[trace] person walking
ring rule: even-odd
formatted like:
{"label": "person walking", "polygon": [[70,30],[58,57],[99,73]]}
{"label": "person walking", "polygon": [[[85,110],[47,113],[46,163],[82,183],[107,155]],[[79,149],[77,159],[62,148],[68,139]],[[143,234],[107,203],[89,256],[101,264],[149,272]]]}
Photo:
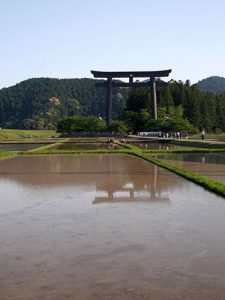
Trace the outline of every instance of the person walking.
{"label": "person walking", "polygon": [[201,134],[201,139],[204,140],[205,138],[205,133],[204,129],[202,129]]}

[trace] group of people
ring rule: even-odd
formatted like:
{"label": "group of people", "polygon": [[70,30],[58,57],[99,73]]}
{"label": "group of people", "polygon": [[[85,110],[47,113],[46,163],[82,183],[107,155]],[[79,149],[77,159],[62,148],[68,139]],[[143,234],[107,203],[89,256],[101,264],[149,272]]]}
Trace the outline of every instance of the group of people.
{"label": "group of people", "polygon": [[108,144],[108,148],[111,149],[113,149],[115,145],[115,140],[113,138],[109,138],[106,143]]}
{"label": "group of people", "polygon": [[116,141],[112,138],[108,138],[107,142],[105,143],[110,144],[114,144],[115,142]]}
{"label": "group of people", "polygon": [[180,132],[168,132],[164,133],[160,132],[158,136],[160,138],[172,138],[181,139],[183,138],[188,139],[188,133]]}
{"label": "group of people", "polygon": [[[113,149],[115,145],[116,140],[112,138],[108,138],[106,142],[108,144],[108,148],[110,149]],[[124,143],[126,143],[126,140],[123,138],[119,140],[119,142]]]}
{"label": "group of people", "polygon": [[[112,143],[113,145],[116,141],[112,138],[108,138],[107,142],[105,143],[109,144]],[[123,138],[119,140],[119,142],[124,143],[126,143],[126,140]]]}
{"label": "group of people", "polygon": [[[188,133],[182,132],[172,132],[174,133],[170,132],[164,133],[160,132],[158,136],[160,138],[172,138],[181,139],[183,138],[188,139]],[[202,141],[203,140],[205,139],[205,134],[206,134],[204,129],[203,128],[200,134],[201,136]]]}
{"label": "group of people", "polygon": [[[188,139],[188,133],[184,132],[170,132],[162,133],[164,132],[159,132],[158,137],[161,138],[172,138],[181,139],[183,138]],[[116,141],[115,142],[114,138],[107,138],[109,139],[105,142],[109,145],[109,148],[113,148]],[[203,141],[205,138],[205,134],[206,134],[204,129],[203,128],[200,134]],[[126,143],[126,140],[123,138],[119,140],[119,142],[124,143]]]}

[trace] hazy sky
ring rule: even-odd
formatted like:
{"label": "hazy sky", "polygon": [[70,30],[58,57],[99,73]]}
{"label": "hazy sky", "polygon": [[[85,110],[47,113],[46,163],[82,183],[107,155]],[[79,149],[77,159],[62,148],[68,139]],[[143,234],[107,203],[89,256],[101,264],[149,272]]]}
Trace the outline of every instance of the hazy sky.
{"label": "hazy sky", "polygon": [[23,80],[33,77],[46,77],[67,78],[92,77],[89,70],[156,70],[173,68],[170,78],[183,80],[190,79],[192,83],[209,76],[214,75],[225,76],[225,0],[191,0],[187,1],[177,0],[85,0],[0,0],[0,88],[13,85]]}

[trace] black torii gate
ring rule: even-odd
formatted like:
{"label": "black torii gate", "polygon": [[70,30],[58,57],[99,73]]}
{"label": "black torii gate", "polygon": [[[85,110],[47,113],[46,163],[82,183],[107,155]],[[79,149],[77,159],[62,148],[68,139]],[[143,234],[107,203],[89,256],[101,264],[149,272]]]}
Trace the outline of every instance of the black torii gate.
{"label": "black torii gate", "polygon": [[[106,117],[107,126],[111,125],[112,101],[112,87],[146,87],[150,86],[151,100],[151,113],[153,118],[157,120],[157,109],[156,88],[156,84],[155,77],[167,77],[172,70],[170,68],[169,70],[153,71],[109,71],[111,72],[103,71],[91,71],[95,78],[108,78],[105,82],[95,84],[96,87],[106,87],[107,89]],[[134,82],[134,77],[139,78],[150,78],[150,84],[147,82]],[[129,78],[129,82],[113,82],[113,78]]]}

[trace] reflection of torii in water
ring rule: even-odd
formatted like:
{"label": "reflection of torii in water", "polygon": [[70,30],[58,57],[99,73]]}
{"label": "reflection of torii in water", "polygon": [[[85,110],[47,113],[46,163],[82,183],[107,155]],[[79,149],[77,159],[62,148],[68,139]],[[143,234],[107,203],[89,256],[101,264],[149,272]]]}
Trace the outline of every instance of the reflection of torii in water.
{"label": "reflection of torii in water", "polygon": [[[106,202],[127,202],[150,201],[158,201],[169,202],[169,198],[165,197],[161,197],[159,189],[157,185],[158,176],[157,171],[157,166],[154,166],[153,170],[153,175],[146,176],[146,182],[141,181],[141,186],[139,180],[129,180],[125,182],[119,181],[120,182],[115,182],[112,177],[104,183],[104,181],[96,185],[96,191],[101,192],[103,191],[107,193],[107,196],[100,196],[96,197],[92,204],[98,204]],[[116,196],[117,192],[122,193],[128,193],[128,196]],[[148,196],[140,194],[147,191]]]}

